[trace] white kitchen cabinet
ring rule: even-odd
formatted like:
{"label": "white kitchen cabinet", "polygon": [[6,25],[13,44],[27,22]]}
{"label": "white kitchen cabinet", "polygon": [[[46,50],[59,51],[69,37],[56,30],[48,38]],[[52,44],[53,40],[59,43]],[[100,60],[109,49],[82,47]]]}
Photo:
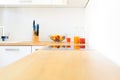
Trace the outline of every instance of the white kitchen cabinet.
{"label": "white kitchen cabinet", "polygon": [[62,5],[67,3],[67,0],[32,0],[32,3],[36,4],[49,5]]}
{"label": "white kitchen cabinet", "polygon": [[46,46],[32,46],[32,54],[35,50],[36,51],[40,49],[42,49]]}
{"label": "white kitchen cabinet", "polygon": [[78,7],[85,8],[87,5],[89,1],[90,0],[68,0],[67,8],[68,7]]}
{"label": "white kitchen cabinet", "polygon": [[44,5],[49,4],[62,4],[67,2],[67,0],[0,0],[1,4],[11,4],[22,3],[20,4],[24,3],[28,3],[31,4],[29,3],[38,4],[46,4]]}
{"label": "white kitchen cabinet", "polygon": [[30,54],[31,54],[31,46],[0,46],[0,67],[3,67],[16,61]]}
{"label": "white kitchen cabinet", "polygon": [[90,0],[0,0],[0,7],[56,7],[54,8],[59,7],[76,7],[85,8],[87,4],[89,1]]}
{"label": "white kitchen cabinet", "polygon": [[31,7],[30,6],[34,7],[32,6],[39,6],[37,5],[42,6],[46,5],[44,6],[54,5],[66,5],[67,4],[67,0],[0,0],[0,6],[3,6],[8,7],[6,6],[11,7],[12,6],[13,7],[17,7],[18,6],[22,7],[23,5],[23,7],[27,6]]}
{"label": "white kitchen cabinet", "polygon": [[0,4],[2,5],[3,3],[3,5],[14,4],[18,4],[20,2],[17,0],[0,0]]}

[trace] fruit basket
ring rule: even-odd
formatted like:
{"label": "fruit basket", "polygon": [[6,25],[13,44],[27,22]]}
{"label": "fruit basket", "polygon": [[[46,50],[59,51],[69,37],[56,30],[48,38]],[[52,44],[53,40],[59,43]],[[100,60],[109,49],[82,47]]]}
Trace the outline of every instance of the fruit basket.
{"label": "fruit basket", "polygon": [[65,36],[64,35],[54,34],[55,35],[50,35],[50,39],[54,41],[55,42],[62,42],[65,38]]}

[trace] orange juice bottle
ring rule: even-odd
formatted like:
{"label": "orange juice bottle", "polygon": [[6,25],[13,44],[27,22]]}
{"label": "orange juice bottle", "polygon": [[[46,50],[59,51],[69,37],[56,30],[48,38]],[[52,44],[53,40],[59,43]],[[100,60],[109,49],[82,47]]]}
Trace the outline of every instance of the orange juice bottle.
{"label": "orange juice bottle", "polygon": [[80,37],[78,36],[74,36],[74,44],[76,44],[80,43]]}
{"label": "orange juice bottle", "polygon": [[80,37],[78,36],[74,36],[74,49],[80,49]]}

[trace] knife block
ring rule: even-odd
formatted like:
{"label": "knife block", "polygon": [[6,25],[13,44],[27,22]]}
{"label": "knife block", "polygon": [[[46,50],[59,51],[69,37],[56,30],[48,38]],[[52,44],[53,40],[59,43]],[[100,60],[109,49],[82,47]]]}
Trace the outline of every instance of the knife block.
{"label": "knife block", "polygon": [[36,43],[39,42],[39,36],[36,35],[34,31],[33,30],[32,41],[32,42]]}

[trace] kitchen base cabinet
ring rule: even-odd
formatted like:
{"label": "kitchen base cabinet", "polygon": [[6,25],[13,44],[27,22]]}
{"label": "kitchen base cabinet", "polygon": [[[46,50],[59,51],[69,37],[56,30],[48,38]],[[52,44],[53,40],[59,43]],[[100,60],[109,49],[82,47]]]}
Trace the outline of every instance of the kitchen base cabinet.
{"label": "kitchen base cabinet", "polygon": [[0,67],[2,67],[7,66],[7,65],[17,61],[18,60],[30,54],[31,54],[31,46],[0,46]]}
{"label": "kitchen base cabinet", "polygon": [[32,46],[32,54],[35,50],[36,51],[40,49],[42,49],[46,46]]}

